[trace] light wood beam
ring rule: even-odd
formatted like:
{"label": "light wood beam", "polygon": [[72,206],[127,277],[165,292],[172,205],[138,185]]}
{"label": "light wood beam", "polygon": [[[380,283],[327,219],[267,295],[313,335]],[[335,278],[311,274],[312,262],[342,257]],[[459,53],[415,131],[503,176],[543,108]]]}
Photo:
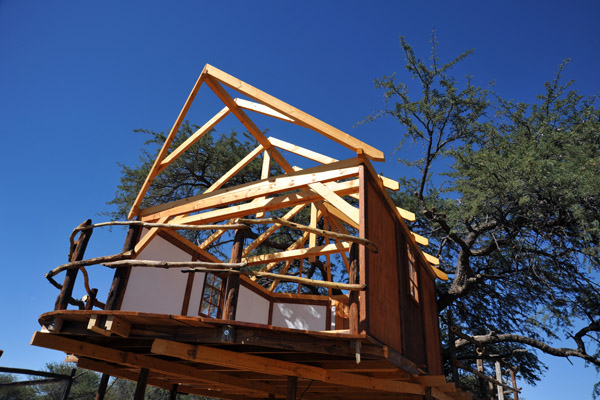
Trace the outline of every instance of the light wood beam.
{"label": "light wood beam", "polygon": [[212,129],[217,124],[229,114],[230,110],[226,107],[225,107],[220,111],[207,122],[186,140],[179,146],[163,159],[158,169],[158,173],[162,172],[167,167],[176,159],[182,155],[186,151],[196,142]]}
{"label": "light wood beam", "polygon": [[239,98],[235,98],[234,101],[239,107],[244,109],[249,110],[268,116],[289,122],[294,123],[294,120],[276,111],[269,107],[259,103],[254,102]]}
{"label": "light wood beam", "polygon": [[128,215],[128,219],[132,219],[139,213],[139,207],[153,180],[156,177],[158,168],[165,157],[174,138],[190,107],[206,75],[206,67],[205,67],[196,82],[184,105],[170,131],[170,132],[154,162],[136,198]]}
{"label": "light wood beam", "polygon": [[[269,176],[271,160],[271,158],[268,150],[263,151],[263,160],[261,174],[261,180],[267,179]],[[262,211],[261,211],[256,214],[257,219],[258,218],[262,218],[266,214]]]}
{"label": "light wood beam", "polygon": [[248,263],[248,265],[255,265],[264,264],[277,261],[279,262],[291,259],[305,258],[312,256],[319,256],[328,254],[332,254],[349,251],[350,244],[341,242],[327,245],[313,247],[286,251],[243,258],[242,261]]}
{"label": "light wood beam", "polygon": [[385,161],[385,156],[382,152],[322,121],[254,87],[212,66],[207,64],[205,68],[205,73],[211,77],[211,81],[216,80],[245,95],[254,100],[266,105],[290,118],[307,125],[312,129],[334,141],[354,151],[358,149],[363,149],[365,154],[374,161]]}
{"label": "light wood beam", "polygon": [[214,191],[159,205],[150,207],[141,211],[140,215],[143,220],[150,219],[155,219],[164,215],[180,215],[250,199],[298,189],[316,182],[320,183],[350,178],[358,175],[358,159],[354,158],[335,163],[277,176],[262,180],[243,184],[228,188],[219,189]]}
{"label": "light wood beam", "polygon": [[259,145],[242,159],[239,162],[216,181],[207,189],[202,193],[205,194],[211,193],[219,189],[234,176],[239,172],[245,167],[261,153],[264,149],[263,145]]}
{"label": "light wood beam", "polygon": [[[319,195],[310,190],[302,191],[283,195],[249,203],[231,206],[223,209],[213,210],[194,215],[186,216],[180,216],[173,219],[173,223],[198,224],[221,221],[230,218],[240,217],[249,215],[261,210],[270,211],[290,207],[299,204],[305,204],[322,199]],[[340,195],[344,195],[358,191],[358,186],[356,181],[349,181],[347,182],[326,184],[332,190]]]}

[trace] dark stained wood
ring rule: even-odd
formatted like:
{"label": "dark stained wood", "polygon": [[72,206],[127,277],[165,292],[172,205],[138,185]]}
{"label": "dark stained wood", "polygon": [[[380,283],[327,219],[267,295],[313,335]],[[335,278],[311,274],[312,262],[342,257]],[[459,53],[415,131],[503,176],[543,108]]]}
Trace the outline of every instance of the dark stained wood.
{"label": "dark stained wood", "polygon": [[[225,301],[223,309],[223,319],[231,320],[235,320],[236,315],[237,303],[239,294],[240,278],[238,274],[229,274],[227,278],[225,293]],[[237,230],[234,237],[234,241],[232,250],[230,263],[237,263],[241,262],[245,235],[245,230]]]}
{"label": "dark stained wood", "polygon": [[176,400],[179,386],[178,384],[174,384],[171,389],[169,395],[169,400]]}
{"label": "dark stained wood", "polygon": [[448,311],[448,330],[449,352],[449,356],[451,365],[452,373],[452,380],[457,386],[459,383],[459,377],[458,372],[456,352],[455,341],[455,337],[453,329],[453,317],[451,311]]}
{"label": "dark stained wood", "polygon": [[287,400],[296,400],[297,393],[298,379],[296,376],[288,376],[287,381]]}
{"label": "dark stained wood", "polygon": [[[60,293],[55,302],[55,310],[62,310],[66,309],[72,294],[73,289],[77,275],[78,269],[67,270],[65,277]],[[85,229],[80,232],[77,242],[72,250],[69,262],[81,261],[82,260],[88,243],[94,229]],[[88,219],[78,226],[83,227],[91,225],[92,223],[91,219]]]}
{"label": "dark stained wood", "polygon": [[[116,269],[111,287],[107,298],[105,310],[116,310],[120,309],[127,284],[131,271],[131,267],[126,268],[120,268]],[[129,228],[123,248],[123,252],[133,250],[138,240],[141,233],[141,226],[134,225]]]}
{"label": "dark stained wood", "polygon": [[[349,323],[349,332],[355,334],[359,332],[359,293],[356,291],[351,291],[349,295],[349,309],[348,313]],[[350,265],[349,272],[349,284],[359,284],[359,261],[358,244],[354,243],[351,246],[349,256]]]}
{"label": "dark stained wood", "polygon": [[[181,313],[181,315],[187,315],[188,313],[189,304],[194,281],[195,273],[189,273],[188,276],[186,284],[182,306]],[[193,256],[191,261],[195,261],[197,260],[197,256]]]}
{"label": "dark stained wood", "polygon": [[108,383],[110,376],[109,374],[103,373],[100,380],[99,386],[96,393],[95,400],[103,400],[105,395]]}
{"label": "dark stained wood", "polygon": [[[425,345],[425,335],[423,321],[422,292],[420,283],[423,272],[416,256],[414,266],[418,277],[419,287],[419,300],[418,302],[411,296],[409,288],[409,278],[408,257],[406,240],[401,233],[399,229],[397,229],[399,264],[399,283],[398,288],[400,295],[400,302],[402,310],[402,331],[404,339],[402,354],[426,370],[427,359]],[[436,313],[433,318],[438,318]]]}
{"label": "dark stained wood", "polygon": [[395,227],[393,214],[384,200],[370,175],[365,174],[365,192],[366,204],[365,215],[366,237],[377,245],[379,253],[366,252],[366,282],[368,290],[366,292],[366,306],[368,322],[368,333],[397,351],[402,353],[403,345],[399,288],[400,284],[398,275],[397,234]]}
{"label": "dark stained wood", "polygon": [[139,376],[137,382],[136,389],[134,395],[133,400],[144,400],[147,383],[147,382],[149,371],[147,368],[142,368],[140,371]]}
{"label": "dark stained wood", "polygon": [[420,287],[423,315],[423,324],[425,331],[425,343],[426,347],[428,372],[433,375],[443,375],[443,363],[441,349],[441,342],[439,328],[439,322],[435,287],[435,283],[428,274],[422,273],[420,277],[421,289]]}

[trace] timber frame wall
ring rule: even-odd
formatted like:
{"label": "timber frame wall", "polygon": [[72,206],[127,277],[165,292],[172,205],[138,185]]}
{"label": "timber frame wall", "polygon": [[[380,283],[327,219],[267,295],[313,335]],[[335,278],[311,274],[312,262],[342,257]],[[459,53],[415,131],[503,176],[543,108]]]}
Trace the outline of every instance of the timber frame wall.
{"label": "timber frame wall", "polygon": [[[83,367],[157,386],[172,389],[172,393],[196,393],[225,398],[296,398],[296,390],[304,390],[307,398],[366,398],[446,399],[471,398],[444,380],[434,280],[448,277],[435,267],[440,260],[420,250],[429,240],[410,231],[405,221],[414,221],[415,215],[394,205],[386,190],[399,190],[398,182],[378,175],[370,162],[384,160],[382,152],[208,64],[201,74],[175,122],[129,213],[129,221],[93,225],[89,219],[72,233],[69,263],[50,271],[46,276],[61,291],[54,310],[39,317],[43,332],[35,333],[32,344],[68,352]],[[168,203],[142,208],[142,202],[153,180],[229,114],[234,115],[257,141],[257,147],[201,194]],[[272,137],[267,138],[245,111],[262,114],[312,130],[351,150],[356,156],[341,161]],[[170,147],[197,93],[204,83],[226,106],[174,150]],[[84,261],[83,254],[93,228],[109,224],[130,224],[122,253]],[[325,310],[316,323],[307,327],[275,325],[274,304],[298,310]],[[104,304],[97,299],[98,289],[90,289],[85,267],[101,263],[116,270]],[[222,278],[220,299],[211,301],[220,307],[218,315],[198,315],[203,301],[206,285],[200,295],[199,279],[205,280],[209,273]],[[261,243],[283,226],[299,232],[299,239],[284,251],[258,253]],[[306,260],[312,264],[320,257],[325,259],[323,279],[317,280],[291,274],[291,260]],[[262,179],[236,186],[228,186],[229,180],[262,154]],[[234,236],[230,260],[221,260],[210,252],[211,244],[224,234]],[[249,319],[254,310],[237,303],[241,293],[251,294],[269,309]],[[336,282],[332,277],[330,256],[338,254],[348,273],[348,282]],[[213,233],[202,243],[192,243],[176,232],[183,229],[209,230]],[[79,270],[84,274],[87,302],[72,299],[74,283]],[[304,169],[290,165],[281,152],[290,152],[318,165]],[[157,311],[151,301],[161,302],[161,296],[178,297],[171,309]],[[320,296],[299,294],[301,285],[323,287],[326,294]],[[297,293],[282,293],[276,289],[280,280],[299,284]],[[292,220],[303,208],[310,208],[310,222],[306,226]],[[256,225],[266,226],[257,239],[245,240],[246,231]],[[285,172],[280,176],[269,176],[271,163],[276,163]],[[66,276],[62,286],[52,278],[65,270]],[[131,301],[145,295],[143,311]],[[268,288],[257,284],[258,277],[272,280]],[[231,90],[252,100],[232,98]],[[67,310],[67,304],[79,305],[79,310]],[[162,283],[152,290],[148,285],[158,282]],[[333,295],[334,288],[346,294]],[[171,288],[161,295],[160,287]],[[280,378],[287,377],[282,390]],[[154,275],[156,268],[168,268]]]}

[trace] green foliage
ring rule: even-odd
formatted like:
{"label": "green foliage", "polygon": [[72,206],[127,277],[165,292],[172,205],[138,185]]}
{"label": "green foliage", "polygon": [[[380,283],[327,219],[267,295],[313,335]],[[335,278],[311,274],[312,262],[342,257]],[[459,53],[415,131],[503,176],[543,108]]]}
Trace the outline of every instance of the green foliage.
{"label": "green foliage", "polygon": [[[15,387],[0,387],[0,399],[7,400],[28,400],[35,399],[36,397],[35,389],[33,387],[25,386],[19,386]],[[14,375],[10,374],[0,374],[0,384],[11,383],[17,381]]]}
{"label": "green foliage", "polygon": [[[474,86],[469,76],[462,85],[449,74],[450,69],[472,52],[466,52],[447,64],[440,64],[435,52],[437,44],[434,37],[430,65],[416,56],[411,46],[401,39],[410,78],[420,86],[417,100],[410,98],[407,84],[396,82],[394,75],[375,81],[376,87],[384,89],[386,108],[370,120],[389,115],[401,122],[398,137],[401,146],[407,138],[423,148],[419,158],[399,161],[418,167],[420,178],[401,181],[402,191],[394,196],[400,206],[417,211],[419,219],[411,228],[432,239],[428,252],[439,255],[452,280],[438,285],[439,305],[445,325],[447,312],[453,311],[456,324],[485,344],[486,356],[496,355],[520,367],[520,373],[529,383],[539,379],[544,367],[537,358],[534,348],[558,356],[576,356],[600,367],[600,289],[597,278],[600,272],[600,183],[600,111],[595,97],[586,98],[569,89],[572,83],[563,83],[560,77],[564,64],[533,105],[503,100],[489,91]],[[459,358],[471,363],[476,357],[473,345],[460,345]],[[550,347],[554,339],[573,340],[573,349]]]}

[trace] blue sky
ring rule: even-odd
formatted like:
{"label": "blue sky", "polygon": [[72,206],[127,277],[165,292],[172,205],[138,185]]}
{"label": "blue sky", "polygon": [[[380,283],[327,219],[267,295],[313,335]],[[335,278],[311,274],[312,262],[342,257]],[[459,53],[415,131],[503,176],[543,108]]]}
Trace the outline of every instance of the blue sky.
{"label": "blue sky", "polygon": [[[473,74],[475,83],[484,86],[495,80],[495,90],[504,97],[531,102],[565,57],[573,59],[564,76],[577,81],[575,88],[582,94],[599,93],[599,4],[591,1],[497,1],[440,1],[418,2],[396,1],[252,1],[209,2],[205,1],[105,1],[101,2],[0,0],[0,114],[2,194],[0,204],[5,216],[0,236],[2,278],[0,282],[0,349],[4,350],[0,365],[40,369],[46,361],[62,359],[61,353],[28,346],[32,333],[38,329],[37,316],[52,309],[57,292],[42,275],[66,260],[70,230],[88,217],[100,222],[120,178],[117,163],[135,164],[143,138],[132,129],[169,130],[203,65],[209,63],[385,151],[388,161],[375,167],[394,178],[411,173],[396,163],[391,153],[398,142],[400,127],[388,119],[354,128],[354,124],[383,106],[382,94],[373,88],[373,79],[397,71],[399,79],[407,79],[397,38],[402,35],[426,58],[432,29],[437,31],[440,59],[445,60],[471,48],[476,52],[456,69],[456,75]],[[597,377],[592,368],[583,368],[581,362],[548,359],[549,373],[536,388],[525,387],[524,396],[528,399],[588,398]],[[116,229],[111,233],[94,233],[88,257],[119,252],[124,233]],[[352,155],[343,147],[327,144],[314,137],[286,137],[284,132],[270,133],[342,159]],[[190,113],[192,122],[202,123],[221,108],[210,94],[201,94]],[[108,277],[99,273],[97,279],[104,282]]]}

